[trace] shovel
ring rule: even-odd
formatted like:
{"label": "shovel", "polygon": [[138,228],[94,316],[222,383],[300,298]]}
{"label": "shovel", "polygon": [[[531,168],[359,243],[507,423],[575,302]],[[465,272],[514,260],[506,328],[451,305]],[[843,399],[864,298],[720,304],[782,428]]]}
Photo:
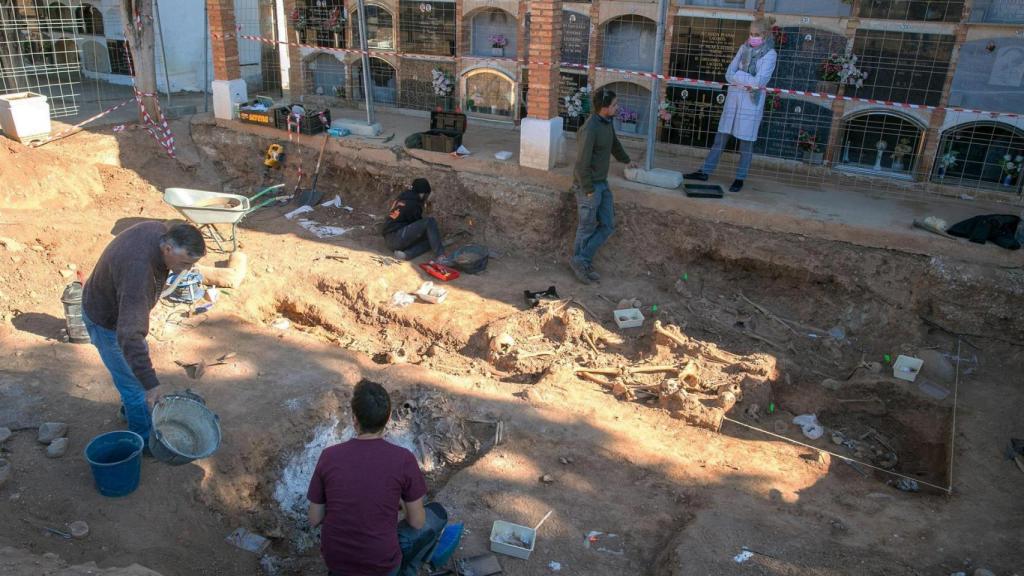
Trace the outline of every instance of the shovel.
{"label": "shovel", "polygon": [[314,172],[311,188],[307,190],[298,190],[296,197],[300,206],[314,206],[319,203],[323,196],[323,193],[317,190],[317,186],[321,168],[323,155],[330,136],[327,130],[328,128],[327,121],[325,116],[322,112],[319,117],[324,127],[324,137],[322,142]]}

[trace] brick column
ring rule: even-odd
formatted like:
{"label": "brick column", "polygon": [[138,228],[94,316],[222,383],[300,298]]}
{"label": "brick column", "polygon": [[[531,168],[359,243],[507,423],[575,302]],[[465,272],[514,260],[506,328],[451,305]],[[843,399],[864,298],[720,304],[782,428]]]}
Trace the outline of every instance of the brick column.
{"label": "brick column", "polygon": [[559,61],[560,57],[562,10],[562,0],[534,0],[531,4],[531,39],[528,53],[529,65],[528,117],[522,121],[521,129],[520,163],[525,166],[547,170],[552,169],[560,157],[563,138],[562,118],[558,114]]}
{"label": "brick column", "polygon": [[843,117],[845,110],[846,102],[842,100],[833,100],[831,108],[833,113],[833,117],[825,152],[825,162],[827,166],[833,167],[838,164],[841,159],[840,154],[841,154],[842,144],[839,139],[842,129]]}
{"label": "brick column", "polygon": [[921,155],[918,162],[918,171],[923,182],[928,182],[933,168],[940,143],[942,126],[945,121],[946,115],[946,110],[937,110],[932,112],[924,139],[924,144],[920,147]]}
{"label": "brick column", "polygon": [[212,85],[214,112],[216,118],[231,119],[233,115],[233,104],[247,101],[247,87],[240,74],[237,34],[233,0],[207,0],[207,5],[214,74]]}

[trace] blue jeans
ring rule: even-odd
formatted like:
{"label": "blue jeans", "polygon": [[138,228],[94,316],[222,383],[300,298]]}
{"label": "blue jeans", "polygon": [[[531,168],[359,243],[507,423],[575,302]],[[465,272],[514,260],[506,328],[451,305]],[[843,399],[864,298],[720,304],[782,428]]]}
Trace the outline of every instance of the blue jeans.
{"label": "blue jeans", "polygon": [[82,317],[92,342],[98,350],[104,364],[110,373],[114,384],[120,394],[129,430],[138,434],[148,443],[151,427],[151,417],[145,394],[145,390],[134,374],[126,360],[118,343],[116,332],[102,327],[91,321],[83,312]]}
{"label": "blue jeans", "polygon": [[[427,555],[431,553],[448,520],[448,513],[439,503],[433,502],[425,506],[426,520],[423,528],[419,529],[412,528],[404,519],[398,526],[398,535],[402,556],[402,564],[385,576],[416,576],[423,565],[428,559]],[[331,571],[328,576],[346,576],[341,573]]]}
{"label": "blue jeans", "polygon": [[[713,175],[721,156],[730,137],[729,134],[718,132],[715,138],[714,144],[701,169],[702,172],[708,175]],[[747,177],[752,159],[752,153],[753,141],[739,140],[740,162],[735,177],[736,179],[743,180]]]}
{"label": "blue jeans", "polygon": [[594,190],[591,195],[580,189],[575,190],[578,212],[578,225],[574,245],[573,262],[578,265],[589,267],[598,250],[608,239],[615,230],[614,219],[613,197],[607,181],[594,182]]}

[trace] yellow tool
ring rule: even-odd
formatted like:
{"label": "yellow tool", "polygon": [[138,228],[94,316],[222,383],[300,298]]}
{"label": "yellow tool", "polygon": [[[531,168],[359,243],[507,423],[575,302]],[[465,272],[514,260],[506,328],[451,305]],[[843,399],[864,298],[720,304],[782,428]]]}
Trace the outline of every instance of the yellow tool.
{"label": "yellow tool", "polygon": [[269,169],[278,169],[284,161],[285,155],[283,146],[279,144],[271,144],[265,153],[264,166]]}

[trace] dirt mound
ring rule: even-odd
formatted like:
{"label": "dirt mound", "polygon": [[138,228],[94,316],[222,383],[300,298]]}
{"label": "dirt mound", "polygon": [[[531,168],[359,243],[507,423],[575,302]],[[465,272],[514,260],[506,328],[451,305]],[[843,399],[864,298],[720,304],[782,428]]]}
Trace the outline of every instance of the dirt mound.
{"label": "dirt mound", "polygon": [[102,569],[98,568],[95,562],[73,566],[69,566],[55,554],[49,553],[37,556],[25,551],[8,547],[0,548],[0,573],[10,576],[162,576],[156,572],[135,564],[126,567]]}
{"label": "dirt mound", "polygon": [[81,163],[45,149],[34,149],[7,139],[0,139],[0,204],[9,209],[36,209],[62,206],[83,207],[103,191],[103,183],[95,165]]}

